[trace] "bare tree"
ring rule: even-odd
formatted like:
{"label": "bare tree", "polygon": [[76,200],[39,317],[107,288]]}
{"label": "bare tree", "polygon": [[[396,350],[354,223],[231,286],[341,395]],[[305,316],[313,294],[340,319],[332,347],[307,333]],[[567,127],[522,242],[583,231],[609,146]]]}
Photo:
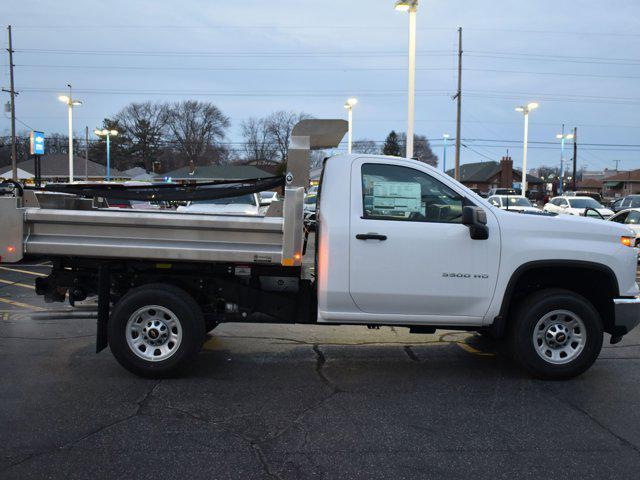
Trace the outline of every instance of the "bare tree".
{"label": "bare tree", "polygon": [[269,140],[274,144],[276,149],[278,158],[281,163],[286,162],[292,129],[299,121],[313,117],[305,113],[299,113],[284,111],[277,111],[268,116],[265,120]]}
{"label": "bare tree", "polygon": [[353,142],[352,149],[353,153],[367,154],[371,154],[375,155],[380,153],[380,149],[378,145],[376,145],[375,141],[368,139],[360,139]]}
{"label": "bare tree", "polygon": [[[420,161],[436,167],[438,164],[438,158],[431,149],[430,143],[426,136],[422,135],[414,135],[414,158]],[[401,145],[401,155],[402,157],[406,156],[406,133],[399,133],[400,147]]]}
{"label": "bare tree", "polygon": [[310,168],[313,169],[317,168],[321,166],[325,158],[329,157],[325,150],[312,150],[310,153]]}
{"label": "bare tree", "polygon": [[[212,103],[189,100],[173,104],[168,112],[167,125],[178,152],[183,155],[187,162],[193,161],[195,165],[203,163],[205,154],[225,136],[225,131],[230,125],[229,119]],[[210,158],[207,163],[221,163],[220,158]]]}
{"label": "bare tree", "polygon": [[168,119],[169,109],[167,103],[155,103],[148,101],[141,103],[131,103],[116,114],[115,119],[123,131],[121,132],[128,140],[127,150],[130,157],[134,162],[143,167],[148,171],[152,170],[152,163],[158,157],[163,146],[163,135]]}
{"label": "bare tree", "polygon": [[246,161],[254,161],[259,165],[270,164],[276,161],[277,155],[277,149],[271,138],[266,119],[249,118],[241,124],[242,134],[244,141],[243,152]]}

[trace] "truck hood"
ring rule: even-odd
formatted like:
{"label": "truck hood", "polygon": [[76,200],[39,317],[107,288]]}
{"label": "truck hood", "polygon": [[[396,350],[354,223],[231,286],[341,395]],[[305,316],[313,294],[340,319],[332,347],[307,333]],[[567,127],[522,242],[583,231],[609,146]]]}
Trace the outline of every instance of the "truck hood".
{"label": "truck hood", "polygon": [[514,232],[519,231],[526,233],[532,231],[536,231],[536,236],[550,238],[570,239],[579,237],[583,239],[595,239],[599,237],[610,236],[610,237],[630,235],[631,229],[624,225],[596,218],[565,214],[555,215],[511,215],[505,210],[493,207],[492,209],[499,217],[501,229]]}

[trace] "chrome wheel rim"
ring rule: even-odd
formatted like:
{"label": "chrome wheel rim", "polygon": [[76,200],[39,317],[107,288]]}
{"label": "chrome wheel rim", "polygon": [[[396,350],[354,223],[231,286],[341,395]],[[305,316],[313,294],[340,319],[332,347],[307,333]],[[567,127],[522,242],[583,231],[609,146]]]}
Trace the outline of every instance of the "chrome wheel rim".
{"label": "chrome wheel rim", "polygon": [[164,307],[155,305],[150,305],[138,309],[129,317],[126,327],[126,337],[128,346],[135,355],[146,361],[157,362],[165,360],[173,356],[181,344],[183,332],[179,319],[172,311]]}
{"label": "chrome wheel rim", "polygon": [[581,318],[573,312],[566,310],[555,310],[546,314],[537,322],[533,334],[532,339],[536,352],[545,362],[557,365],[566,364],[576,359],[581,353],[586,345],[587,335],[585,325]]}

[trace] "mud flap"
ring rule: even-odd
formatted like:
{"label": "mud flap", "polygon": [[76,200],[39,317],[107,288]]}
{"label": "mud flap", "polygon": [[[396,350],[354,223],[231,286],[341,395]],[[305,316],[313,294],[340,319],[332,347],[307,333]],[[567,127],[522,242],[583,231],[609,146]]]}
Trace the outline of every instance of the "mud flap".
{"label": "mud flap", "polygon": [[105,264],[99,266],[98,291],[98,313],[97,320],[96,343],[96,353],[98,353],[105,349],[108,345],[108,325],[110,310],[110,296],[111,286],[109,266]]}

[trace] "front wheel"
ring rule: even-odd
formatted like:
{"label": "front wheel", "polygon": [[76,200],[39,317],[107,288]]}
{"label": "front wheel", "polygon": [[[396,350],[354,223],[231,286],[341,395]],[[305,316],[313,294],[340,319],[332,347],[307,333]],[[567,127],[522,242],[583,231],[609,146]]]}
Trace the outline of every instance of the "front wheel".
{"label": "front wheel", "polygon": [[600,352],[603,341],[603,330],[601,318],[591,303],[583,297],[573,292],[557,289],[550,289],[538,292],[527,297],[516,311],[508,332],[509,348],[514,359],[524,368],[536,377],[546,379],[565,379],[574,377],[584,372],[594,363]]}
{"label": "front wheel", "polygon": [[195,359],[200,350],[205,337],[205,322],[200,308],[193,298],[183,290],[172,285],[158,284],[149,284],[131,290],[116,304],[109,321],[109,343],[111,351],[121,365],[130,371],[138,375],[157,378],[174,376],[184,371]]}

